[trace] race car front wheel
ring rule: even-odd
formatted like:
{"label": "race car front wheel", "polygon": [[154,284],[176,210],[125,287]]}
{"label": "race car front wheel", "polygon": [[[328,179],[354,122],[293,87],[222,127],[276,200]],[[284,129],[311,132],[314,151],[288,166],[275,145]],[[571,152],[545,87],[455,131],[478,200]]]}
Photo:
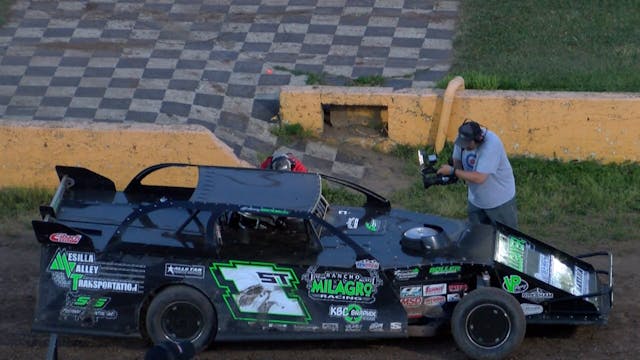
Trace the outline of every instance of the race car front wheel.
{"label": "race car front wheel", "polygon": [[476,289],[464,297],[455,307],[451,320],[451,331],[457,345],[466,355],[474,359],[501,359],[507,356],[517,348],[523,340],[526,330],[526,323],[525,316],[517,300],[511,295],[500,289],[486,287]]}
{"label": "race car front wheel", "polygon": [[197,352],[204,350],[213,339],[217,326],[217,321],[214,309],[210,302],[202,293],[188,286],[171,286],[158,294],[151,302],[146,315],[146,330],[151,340],[156,344],[168,341],[179,343],[187,341],[192,343]]}

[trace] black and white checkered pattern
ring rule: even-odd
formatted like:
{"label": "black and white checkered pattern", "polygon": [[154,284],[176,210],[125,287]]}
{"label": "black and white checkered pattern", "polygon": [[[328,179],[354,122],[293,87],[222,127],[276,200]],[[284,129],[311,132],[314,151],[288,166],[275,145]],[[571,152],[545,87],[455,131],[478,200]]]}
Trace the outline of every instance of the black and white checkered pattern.
{"label": "black and white checkered pattern", "polygon": [[[17,0],[7,23],[0,30],[0,116],[5,119],[24,119],[63,121],[86,120],[117,122],[143,122],[164,124],[193,123],[205,125],[244,159],[257,164],[256,156],[272,152],[277,140],[269,131],[267,122],[277,113],[280,86],[306,83],[304,73],[323,73],[328,85],[344,85],[348,79],[373,75],[385,76],[387,86],[396,88],[429,87],[446,74],[451,58],[451,45],[459,1],[413,0],[122,0],[58,1]],[[352,177],[362,176],[363,170],[341,164],[335,150],[318,150],[319,144],[311,144],[296,150],[312,168],[335,173],[350,167]]]}

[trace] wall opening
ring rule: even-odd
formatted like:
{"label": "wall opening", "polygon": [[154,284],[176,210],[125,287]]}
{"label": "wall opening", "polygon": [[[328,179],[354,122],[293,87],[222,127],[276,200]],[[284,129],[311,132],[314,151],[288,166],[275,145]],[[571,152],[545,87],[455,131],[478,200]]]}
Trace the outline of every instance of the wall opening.
{"label": "wall opening", "polygon": [[338,137],[375,139],[379,140],[388,138],[388,110],[386,106],[352,106],[323,104],[324,118],[324,126],[323,133]]}

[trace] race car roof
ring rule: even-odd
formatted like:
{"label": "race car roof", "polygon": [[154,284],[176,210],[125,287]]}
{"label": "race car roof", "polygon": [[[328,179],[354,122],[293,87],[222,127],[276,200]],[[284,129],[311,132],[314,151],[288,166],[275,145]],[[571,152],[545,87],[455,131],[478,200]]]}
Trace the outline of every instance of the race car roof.
{"label": "race car roof", "polygon": [[311,212],[320,198],[321,192],[321,179],[318,174],[308,173],[299,173],[246,168],[235,168],[200,166],[197,186],[191,197],[191,202],[220,203],[273,208],[297,211]]}

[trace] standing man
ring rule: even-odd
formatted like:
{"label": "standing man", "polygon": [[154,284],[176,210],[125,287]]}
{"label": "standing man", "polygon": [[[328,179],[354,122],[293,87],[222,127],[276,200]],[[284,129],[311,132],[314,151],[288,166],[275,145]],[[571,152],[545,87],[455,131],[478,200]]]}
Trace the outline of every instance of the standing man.
{"label": "standing man", "polygon": [[515,181],[511,165],[508,159],[503,145],[500,139],[494,132],[482,127],[475,121],[465,120],[458,130],[458,136],[455,142],[453,153],[453,165],[441,165],[436,174],[449,176],[454,175],[466,182],[468,186],[468,216],[470,224],[492,224],[498,222],[517,229],[517,214]]}

